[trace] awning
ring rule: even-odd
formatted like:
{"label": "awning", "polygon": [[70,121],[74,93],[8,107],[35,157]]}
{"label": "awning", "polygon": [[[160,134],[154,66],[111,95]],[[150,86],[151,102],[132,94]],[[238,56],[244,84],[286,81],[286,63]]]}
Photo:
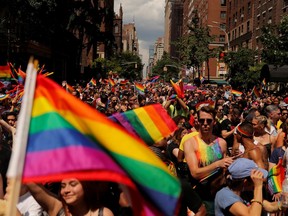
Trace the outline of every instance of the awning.
{"label": "awning", "polygon": [[210,79],[210,83],[212,84],[223,85],[229,85],[229,84],[226,80],[218,79]]}
{"label": "awning", "polygon": [[260,76],[261,82],[265,77],[266,82],[288,82],[288,65],[285,65],[280,67],[276,67],[273,65],[264,65],[261,70],[261,72]]}

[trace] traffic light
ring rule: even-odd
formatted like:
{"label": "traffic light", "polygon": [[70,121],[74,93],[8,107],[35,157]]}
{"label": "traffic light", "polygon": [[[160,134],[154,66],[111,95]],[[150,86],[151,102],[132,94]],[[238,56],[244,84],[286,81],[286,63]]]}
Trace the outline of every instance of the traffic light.
{"label": "traffic light", "polygon": [[225,53],[224,51],[220,51],[219,56],[219,61],[224,61]]}

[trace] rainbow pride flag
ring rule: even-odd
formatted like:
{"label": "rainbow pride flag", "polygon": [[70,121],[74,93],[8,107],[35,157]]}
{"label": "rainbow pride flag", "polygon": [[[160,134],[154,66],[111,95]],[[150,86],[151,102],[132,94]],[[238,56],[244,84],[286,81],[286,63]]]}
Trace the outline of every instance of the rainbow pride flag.
{"label": "rainbow pride flag", "polygon": [[125,85],[130,82],[127,80],[121,80],[120,83],[120,85]]}
{"label": "rainbow pride flag", "polygon": [[240,96],[243,94],[242,92],[232,89],[231,92],[233,95]]}
{"label": "rainbow pride flag", "polygon": [[266,86],[267,82],[266,84],[266,80],[265,77],[262,81],[262,85],[265,86]]}
{"label": "rainbow pride flag", "polygon": [[257,98],[261,97],[261,95],[256,86],[254,86],[252,92],[256,97]]}
{"label": "rainbow pride flag", "polygon": [[2,78],[6,79],[7,78],[11,78],[11,73],[12,73],[9,65],[3,65],[5,66],[0,66],[0,79]]}
{"label": "rainbow pride flag", "polygon": [[171,80],[170,79],[171,84],[174,89],[176,93],[179,98],[184,98],[184,89],[182,80],[179,80],[179,81],[175,83]]}
{"label": "rainbow pride flag", "polygon": [[113,79],[109,78],[108,81],[109,83],[112,87],[115,86],[115,81]]}
{"label": "rainbow pride flag", "polygon": [[118,123],[124,127],[127,131],[135,136],[140,137],[147,145],[152,145],[160,141],[164,138],[172,134],[177,128],[177,127],[173,120],[169,115],[165,109],[159,104],[153,104],[155,105],[150,105],[127,111],[123,113],[117,113],[109,117],[113,121]]}
{"label": "rainbow pride flag", "polygon": [[[45,77],[38,75],[36,85],[32,110],[23,174],[23,182],[29,182],[58,181],[64,178],[76,178],[80,180],[99,180],[116,182],[127,186],[131,200],[134,215],[146,216],[149,215],[166,215],[171,216],[176,214],[176,208],[179,198],[181,190],[180,184],[178,180],[170,174],[165,164],[139,139],[134,137],[121,127],[88,105],[68,93],[56,83]],[[151,111],[155,108],[151,107]]]}
{"label": "rainbow pride flag", "polygon": [[214,109],[215,107],[215,101],[209,100],[205,101],[203,101],[196,104],[195,109],[196,107],[196,111],[199,111],[202,107],[207,106],[208,106]]}
{"label": "rainbow pride flag", "polygon": [[201,75],[199,79],[201,83],[202,84],[205,80],[206,79],[202,76]]}
{"label": "rainbow pride flag", "polygon": [[144,95],[145,93],[145,88],[142,84],[138,83],[134,83],[135,87],[135,89],[139,94]]}
{"label": "rainbow pride flag", "polygon": [[89,84],[88,82],[89,86],[96,86],[96,81],[93,77],[89,82]]}
{"label": "rainbow pride flag", "polygon": [[271,195],[278,193],[282,191],[282,183],[285,177],[285,169],[282,165],[282,163],[283,159],[281,158],[278,163],[278,164],[273,167],[269,170],[268,177],[268,181],[267,179],[268,184],[268,188]]}

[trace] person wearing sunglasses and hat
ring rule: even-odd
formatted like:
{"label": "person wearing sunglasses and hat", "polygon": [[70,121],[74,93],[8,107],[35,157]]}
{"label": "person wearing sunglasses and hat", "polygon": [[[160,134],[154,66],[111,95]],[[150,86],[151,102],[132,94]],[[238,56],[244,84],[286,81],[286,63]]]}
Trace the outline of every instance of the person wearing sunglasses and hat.
{"label": "person wearing sunglasses and hat", "polygon": [[[281,203],[275,202],[270,202],[266,200],[263,200],[263,196],[262,191],[263,183],[267,177],[268,173],[267,171],[263,169],[258,167],[254,161],[246,158],[239,158],[232,163],[228,168],[228,171],[226,177],[227,183],[227,187],[222,188],[221,190],[217,192],[215,200],[215,213],[217,216],[232,215],[260,216],[263,209],[268,212],[276,212],[281,210]],[[246,191],[253,191],[253,200],[246,200],[241,195]]]}
{"label": "person wearing sunglasses and hat", "polygon": [[226,157],[226,153],[227,147],[225,140],[216,136],[212,134],[214,122],[215,114],[215,110],[209,106],[203,106],[197,113],[197,117],[199,124],[199,133],[196,132],[185,135],[180,142],[183,144],[184,155],[192,178],[191,182],[197,192],[202,199],[206,207],[207,215],[214,215],[214,200],[216,192],[221,188],[220,182],[215,183],[214,179],[215,180],[222,176],[223,170],[229,166],[233,161],[233,157]]}

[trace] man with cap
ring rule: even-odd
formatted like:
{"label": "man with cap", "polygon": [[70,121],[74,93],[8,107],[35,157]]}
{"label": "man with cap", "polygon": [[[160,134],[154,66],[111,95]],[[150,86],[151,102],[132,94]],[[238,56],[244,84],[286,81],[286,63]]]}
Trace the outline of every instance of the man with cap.
{"label": "man with cap", "polygon": [[[232,163],[228,168],[227,183],[227,187],[222,188],[221,190],[217,192],[215,200],[215,215],[219,216],[230,215],[239,215],[256,216],[261,215],[262,207],[269,212],[275,212],[281,209],[280,202],[279,207],[277,202],[272,203],[265,200],[263,202],[263,198],[262,191],[263,183],[267,177],[268,173],[267,171],[263,169],[258,167],[255,162],[249,159],[245,158],[239,158]],[[249,191],[249,189],[253,191],[254,196],[252,200],[244,200],[241,196],[243,191]]]}

